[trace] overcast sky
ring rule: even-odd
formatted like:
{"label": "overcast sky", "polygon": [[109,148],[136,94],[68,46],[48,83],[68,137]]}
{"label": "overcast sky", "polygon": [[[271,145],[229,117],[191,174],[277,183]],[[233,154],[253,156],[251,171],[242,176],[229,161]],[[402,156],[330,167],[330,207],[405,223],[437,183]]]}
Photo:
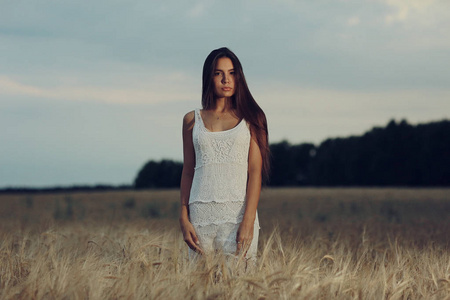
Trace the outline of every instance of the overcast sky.
{"label": "overcast sky", "polygon": [[233,50],[241,60],[250,90],[267,115],[271,143],[285,139],[294,144],[308,142],[318,144],[327,138],[361,134],[375,126],[385,126],[390,119],[406,119],[413,124],[448,119],[450,112],[450,0],[372,0],[296,1],[282,0],[210,1],[87,0],[79,1],[51,0],[0,0],[0,186],[43,186],[85,184],[131,184],[139,170],[148,160],[165,158],[177,160],[182,159],[181,126],[183,114],[200,106],[201,71],[204,60],[211,50],[225,45]]}

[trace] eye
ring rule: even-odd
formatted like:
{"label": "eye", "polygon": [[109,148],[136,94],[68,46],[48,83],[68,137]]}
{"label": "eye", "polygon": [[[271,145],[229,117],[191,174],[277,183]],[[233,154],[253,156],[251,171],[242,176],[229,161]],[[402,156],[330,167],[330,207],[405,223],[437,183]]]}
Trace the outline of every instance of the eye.
{"label": "eye", "polygon": [[230,74],[231,75],[235,75],[235,71],[231,71]]}
{"label": "eye", "polygon": [[214,75],[217,76],[221,75],[221,73],[219,72],[214,72]]}

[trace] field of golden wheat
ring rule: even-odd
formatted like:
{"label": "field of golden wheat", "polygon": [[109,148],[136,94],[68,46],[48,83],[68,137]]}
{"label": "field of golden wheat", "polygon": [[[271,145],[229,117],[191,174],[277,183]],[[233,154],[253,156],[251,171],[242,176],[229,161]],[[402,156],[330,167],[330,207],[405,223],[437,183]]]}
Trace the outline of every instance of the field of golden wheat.
{"label": "field of golden wheat", "polygon": [[0,299],[7,299],[450,299],[450,189],[389,189],[291,188],[287,189],[265,189],[262,194],[259,209],[261,227],[258,260],[255,265],[246,265],[244,260],[229,261],[220,256],[203,258],[195,262],[189,261],[186,247],[179,232],[177,218],[179,206],[177,190],[161,190],[18,194],[0,194]]}

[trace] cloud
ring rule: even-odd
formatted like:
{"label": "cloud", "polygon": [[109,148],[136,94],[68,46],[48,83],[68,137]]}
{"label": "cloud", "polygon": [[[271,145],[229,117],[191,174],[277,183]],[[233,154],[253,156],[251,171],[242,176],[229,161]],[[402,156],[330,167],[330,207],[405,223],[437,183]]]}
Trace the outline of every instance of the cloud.
{"label": "cloud", "polygon": [[[5,76],[0,76],[0,96],[30,96],[38,98],[54,99],[76,101],[96,101],[108,103],[123,104],[154,104],[164,102],[176,102],[198,98],[198,94],[184,74],[180,73],[173,73],[165,76],[156,77],[151,80],[146,88],[139,87],[135,88],[130,86],[122,87],[112,86],[108,87],[84,85],[63,85],[51,87],[45,87],[32,85],[23,83]],[[74,80],[60,78],[61,82],[70,82]],[[141,83],[135,85],[145,85],[142,81]]]}
{"label": "cloud", "polygon": [[206,4],[203,2],[198,2],[194,4],[194,6],[187,11],[187,16],[191,18],[197,18],[205,14],[206,12]]}
{"label": "cloud", "polygon": [[352,17],[347,20],[347,24],[350,26],[355,26],[359,24],[360,22],[360,18],[356,16]]}
{"label": "cloud", "polygon": [[397,22],[404,22],[409,21],[412,17],[416,17],[421,15],[425,15],[431,11],[439,9],[436,4],[440,4],[435,0],[382,0],[391,8],[396,11],[385,16],[385,23],[389,24]]}
{"label": "cloud", "polygon": [[40,97],[45,96],[45,91],[39,88],[22,84],[19,82],[13,80],[5,76],[0,76],[0,94],[7,95],[24,95],[35,96]]}

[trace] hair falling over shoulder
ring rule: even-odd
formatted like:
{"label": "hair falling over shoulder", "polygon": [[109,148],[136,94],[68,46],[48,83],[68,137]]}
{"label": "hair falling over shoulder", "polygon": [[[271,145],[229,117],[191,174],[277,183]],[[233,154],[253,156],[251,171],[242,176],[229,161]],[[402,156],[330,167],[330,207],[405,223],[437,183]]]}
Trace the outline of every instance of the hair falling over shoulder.
{"label": "hair falling over shoulder", "polygon": [[244,119],[249,123],[252,136],[257,141],[262,157],[262,173],[263,183],[268,181],[270,169],[270,151],[268,137],[268,129],[266,117],[263,111],[253,97],[246,82],[241,63],[235,54],[229,48],[224,47],[212,51],[207,57],[203,66],[202,85],[202,105],[203,109],[210,109],[215,107],[215,101],[213,76],[218,58],[227,57],[232,61],[235,73],[235,92],[232,98],[232,104],[239,117]]}

